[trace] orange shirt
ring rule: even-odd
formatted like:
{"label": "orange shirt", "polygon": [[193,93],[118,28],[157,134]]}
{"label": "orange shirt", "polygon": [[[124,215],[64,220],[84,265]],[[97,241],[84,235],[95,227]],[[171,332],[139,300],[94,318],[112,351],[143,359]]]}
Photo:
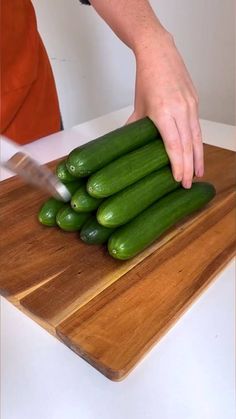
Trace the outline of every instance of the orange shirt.
{"label": "orange shirt", "polygon": [[30,0],[0,0],[1,14],[1,38],[0,42],[1,54],[1,93],[0,126],[1,133],[12,139],[20,144],[25,144],[32,141],[60,130],[60,113],[58,99],[54,80],[51,68],[47,54],[37,29],[37,23],[33,7]]}

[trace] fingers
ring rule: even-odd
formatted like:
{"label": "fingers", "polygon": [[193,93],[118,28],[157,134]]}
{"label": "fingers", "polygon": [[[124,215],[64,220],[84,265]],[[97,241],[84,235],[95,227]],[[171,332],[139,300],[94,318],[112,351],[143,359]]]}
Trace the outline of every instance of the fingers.
{"label": "fingers", "polygon": [[189,121],[189,110],[186,104],[181,104],[176,111],[176,123],[179,134],[183,152],[183,173],[182,184],[184,188],[190,188],[192,184],[193,174],[194,174],[193,151],[192,134],[191,127]]}
{"label": "fingers", "polygon": [[164,142],[166,150],[170,160],[173,175],[176,181],[181,182],[183,178],[184,173],[183,168],[183,152],[179,134],[175,121],[171,116],[163,115],[165,116],[159,116],[157,120],[153,122],[155,123],[159,130]]}
{"label": "fingers", "polygon": [[[190,96],[187,101],[183,99],[174,106],[174,110],[158,110],[158,114],[150,116],[160,132],[164,142],[167,153],[169,157],[172,169],[173,175],[176,181],[181,182],[183,187],[187,189],[191,187],[194,174],[199,177],[203,176],[204,170],[203,148],[201,130],[198,115],[197,98]],[[126,123],[127,124],[135,121],[143,116],[134,111]]]}
{"label": "fingers", "polygon": [[198,117],[198,112],[194,111],[191,116],[190,121],[192,136],[193,147],[194,167],[195,175],[198,177],[202,177],[204,173],[204,158],[203,147],[201,129]]}
{"label": "fingers", "polygon": [[191,187],[194,174],[199,177],[203,176],[204,170],[203,148],[201,130],[199,122],[197,101],[195,97],[191,96],[186,100],[182,99],[171,111],[161,114],[159,109],[159,114],[156,120],[156,124],[160,131],[164,141],[171,163],[174,176],[176,180],[182,180],[183,187],[187,189]]}
{"label": "fingers", "polygon": [[184,105],[180,105],[176,113],[176,122],[179,132],[183,148],[184,173],[183,184],[184,187],[189,188],[191,185],[192,178],[194,174],[198,177],[203,176],[204,172],[204,166],[203,147],[201,130],[199,121],[197,100],[193,96],[188,98]]}

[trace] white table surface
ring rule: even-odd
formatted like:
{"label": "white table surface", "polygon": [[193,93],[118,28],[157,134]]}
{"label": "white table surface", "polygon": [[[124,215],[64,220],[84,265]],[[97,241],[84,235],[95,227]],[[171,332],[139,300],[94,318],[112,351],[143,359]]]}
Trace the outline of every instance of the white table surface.
{"label": "white table surface", "polygon": [[[225,269],[218,275],[210,286],[124,381],[117,383],[111,382],[60,342],[4,299],[1,299],[1,419],[231,419],[235,418],[234,395],[234,317],[235,293],[235,261],[231,261]],[[121,125],[129,115],[131,108],[126,108],[35,142],[23,147],[43,163],[65,155],[73,148]],[[204,142],[230,149],[235,149],[235,127],[208,121],[201,121]],[[1,179],[7,178],[10,174],[2,170]]]}

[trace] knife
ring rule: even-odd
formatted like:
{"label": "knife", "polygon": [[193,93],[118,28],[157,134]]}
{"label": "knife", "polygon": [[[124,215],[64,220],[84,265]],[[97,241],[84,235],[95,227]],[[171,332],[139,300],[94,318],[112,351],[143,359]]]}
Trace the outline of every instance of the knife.
{"label": "knife", "polygon": [[0,165],[20,176],[25,182],[32,185],[44,190],[45,191],[55,198],[66,202],[71,199],[71,194],[63,183],[45,166],[41,165],[29,155],[17,144],[5,137],[1,136],[1,148]]}

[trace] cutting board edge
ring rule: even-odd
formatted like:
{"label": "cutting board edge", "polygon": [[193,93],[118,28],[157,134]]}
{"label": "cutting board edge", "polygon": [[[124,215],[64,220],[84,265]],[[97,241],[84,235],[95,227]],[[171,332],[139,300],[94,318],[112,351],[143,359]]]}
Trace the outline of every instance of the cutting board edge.
{"label": "cutting board edge", "polygon": [[133,357],[132,362],[127,363],[122,369],[116,370],[113,368],[98,361],[71,342],[71,340],[60,331],[60,325],[55,328],[56,336],[70,349],[86,361],[90,365],[103,374],[108,379],[115,382],[119,382],[125,379],[129,375],[139,362],[141,362],[148,354],[152,349],[177,322],[180,318],[200,297],[204,291],[210,287],[217,278],[218,274],[226,267],[236,255],[236,242],[233,242],[229,247],[231,251],[226,259],[220,264],[216,268],[209,277],[207,281],[196,291],[188,301],[184,303],[180,310],[175,314],[161,330],[158,334],[153,335],[153,338],[147,342],[142,351],[138,353],[136,357]]}

